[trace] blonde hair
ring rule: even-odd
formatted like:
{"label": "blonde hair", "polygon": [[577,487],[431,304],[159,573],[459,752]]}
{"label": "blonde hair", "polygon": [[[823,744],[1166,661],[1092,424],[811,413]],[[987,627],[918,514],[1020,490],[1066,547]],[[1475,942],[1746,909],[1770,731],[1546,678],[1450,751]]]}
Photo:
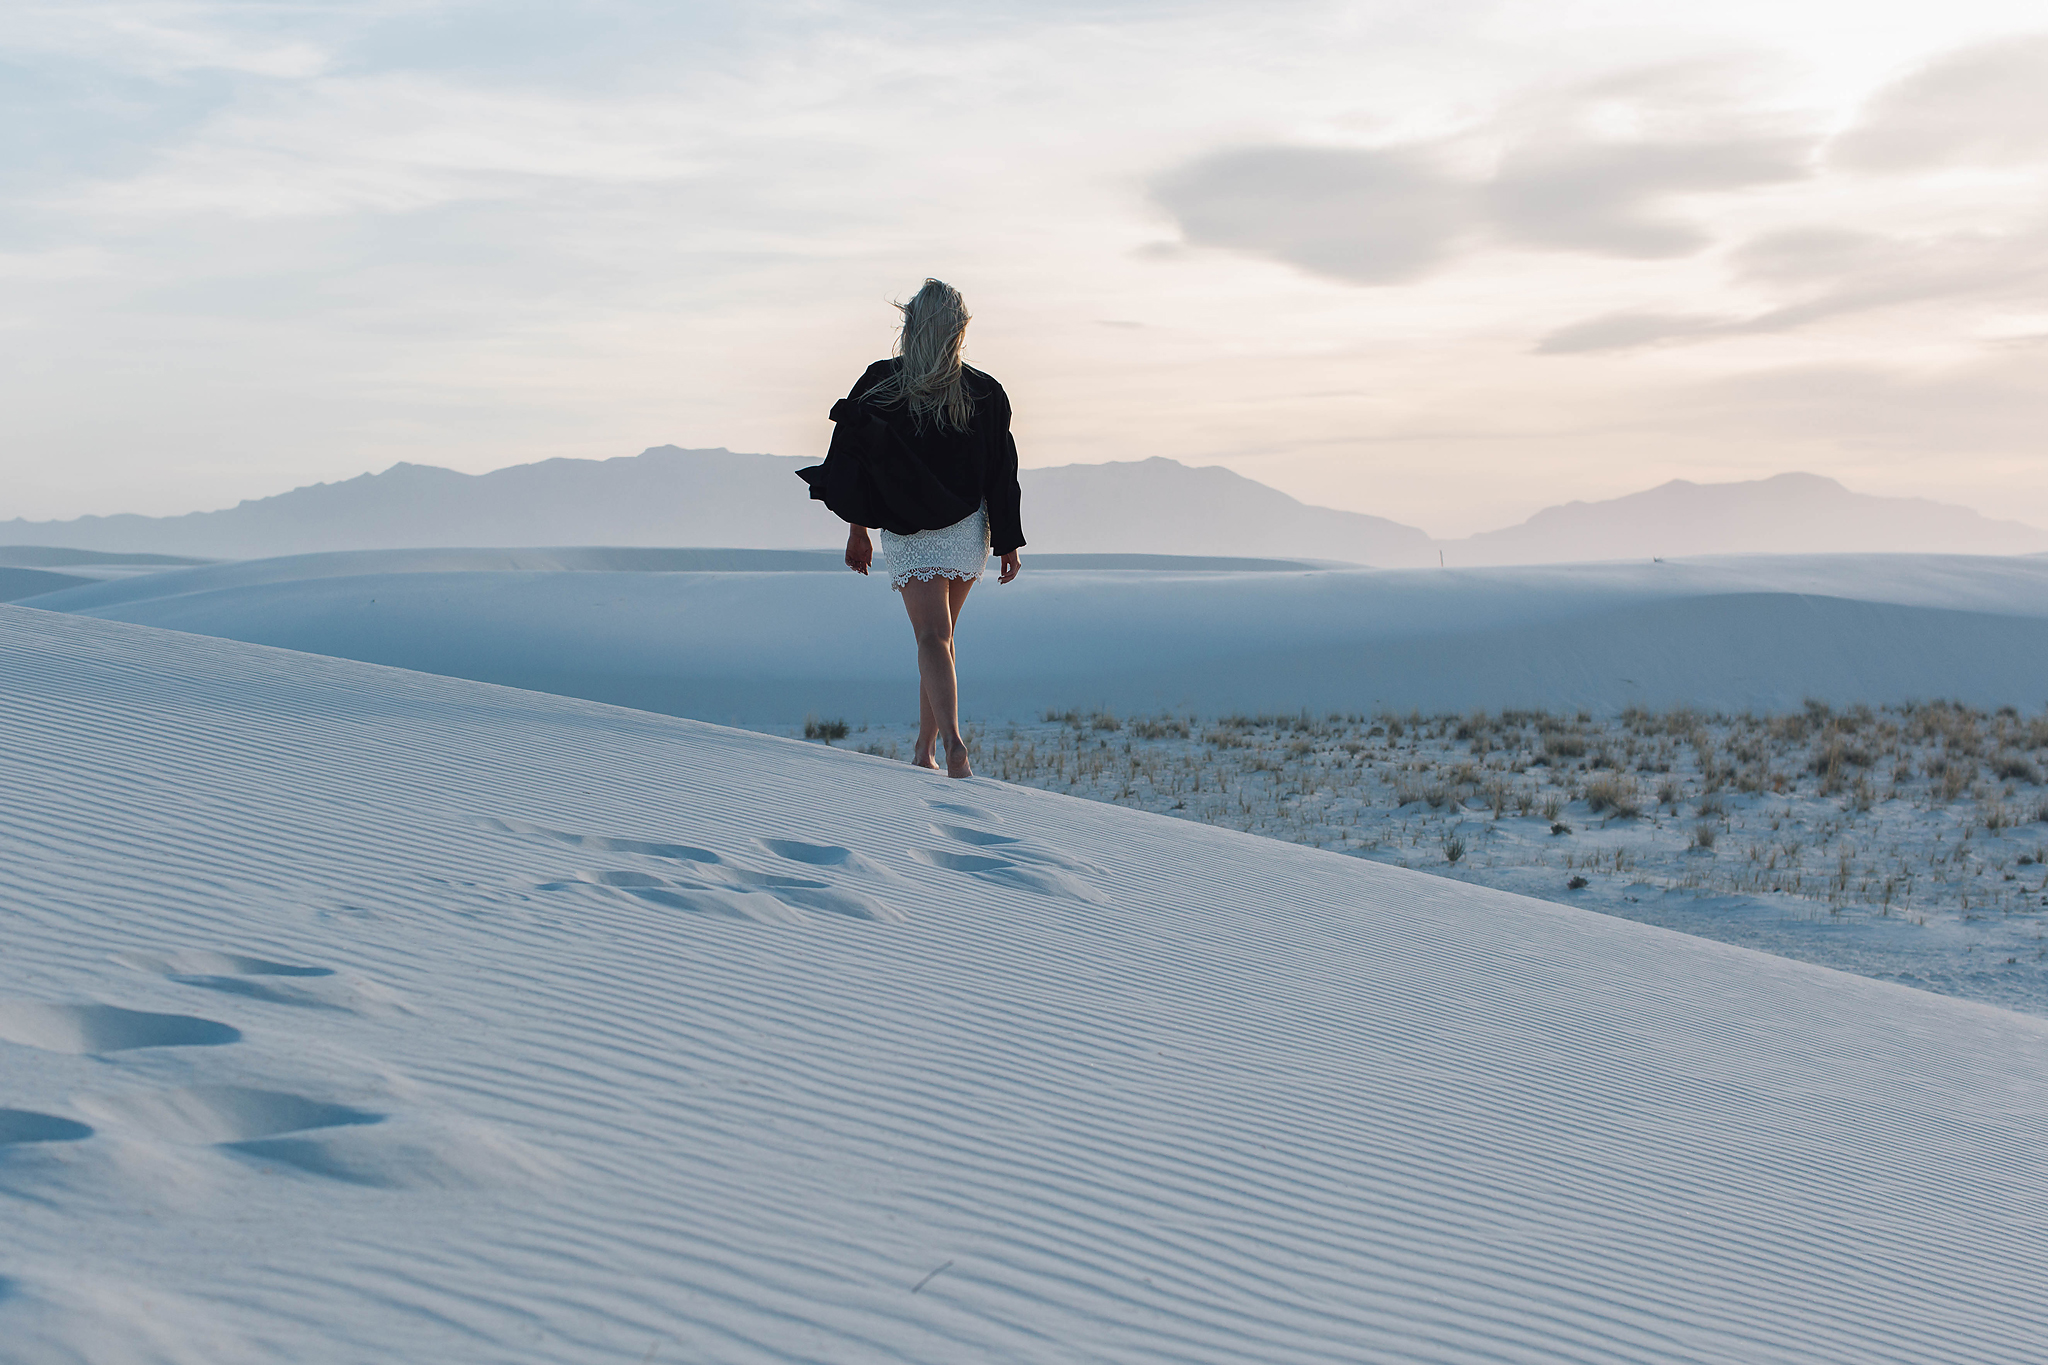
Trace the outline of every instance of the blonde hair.
{"label": "blonde hair", "polygon": [[966,328],[971,317],[958,290],[936,278],[928,278],[909,302],[897,304],[903,318],[895,350],[902,360],[893,374],[869,391],[867,397],[884,404],[903,401],[920,429],[928,418],[941,428],[964,432],[970,422],[975,405],[964,384],[961,352]]}

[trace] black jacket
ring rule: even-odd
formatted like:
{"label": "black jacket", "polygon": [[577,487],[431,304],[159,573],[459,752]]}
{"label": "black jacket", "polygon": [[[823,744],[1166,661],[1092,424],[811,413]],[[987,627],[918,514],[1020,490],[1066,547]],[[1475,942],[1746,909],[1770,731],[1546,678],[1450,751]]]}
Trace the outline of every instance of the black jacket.
{"label": "black jacket", "polygon": [[864,395],[892,373],[901,360],[891,359],[873,363],[829,415],[836,425],[824,464],[796,471],[810,486],[810,495],[850,524],[879,527],[900,534],[944,528],[962,520],[986,502],[994,553],[1006,554],[1022,546],[1017,449],[1010,431],[1011,409],[1001,384],[978,370],[963,366],[963,379],[975,410],[965,433],[942,429],[928,418],[920,430],[901,401],[885,406],[864,400]]}

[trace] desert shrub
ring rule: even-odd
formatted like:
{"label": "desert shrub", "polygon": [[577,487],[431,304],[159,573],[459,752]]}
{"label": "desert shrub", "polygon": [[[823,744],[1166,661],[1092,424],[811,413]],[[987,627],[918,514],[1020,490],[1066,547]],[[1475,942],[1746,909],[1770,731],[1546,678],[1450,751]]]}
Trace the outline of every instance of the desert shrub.
{"label": "desert shrub", "polygon": [[1985,810],[1982,817],[1985,828],[1994,835],[2018,822],[2002,803],[1992,803]]}
{"label": "desert shrub", "polygon": [[1718,794],[1709,793],[1698,802],[1696,808],[1696,815],[1703,819],[1725,815],[1725,805]]}
{"label": "desert shrub", "polygon": [[1487,804],[1497,819],[1501,817],[1512,800],[1512,791],[1509,783],[1496,777],[1485,784],[1484,793]]}
{"label": "desert shrub", "polygon": [[[1158,740],[1168,738],[1188,738],[1190,733],[1190,727],[1187,721],[1169,717],[1160,717],[1153,719],[1136,720],[1131,723],[1131,731],[1136,737],[1147,740]],[[1355,746],[1346,746],[1349,750],[1356,751]]]}
{"label": "desert shrub", "polygon": [[1395,780],[1393,788],[1393,799],[1397,808],[1425,800],[1428,789],[1419,783],[1405,778]]}
{"label": "desert shrub", "polygon": [[1659,784],[1657,795],[1658,804],[1670,807],[1675,811],[1681,799],[1681,788],[1677,782],[1668,779]]}
{"label": "desert shrub", "polygon": [[1043,714],[1043,720],[1050,724],[1065,724],[1077,727],[1081,725],[1082,719],[1080,713],[1075,710],[1060,711],[1048,708]]}
{"label": "desert shrub", "polygon": [[1583,889],[1589,885],[1588,879],[1581,875],[1574,875],[1568,879],[1566,885],[1568,890],[1578,890]]}
{"label": "desert shrub", "polygon": [[1709,821],[1701,821],[1693,829],[1692,846],[1703,851],[1713,851],[1717,840],[1717,827]]}
{"label": "desert shrub", "polygon": [[1817,774],[1831,777],[1839,774],[1844,767],[1870,768],[1875,759],[1867,748],[1846,742],[1839,734],[1830,737],[1825,744],[1817,746],[1810,760],[1810,770]]}
{"label": "desert shrub", "polygon": [[1423,792],[1423,798],[1432,809],[1440,809],[1452,800],[1452,790],[1448,785],[1440,781],[1426,787]]}
{"label": "desert shrub", "polygon": [[1315,745],[1312,740],[1305,738],[1298,738],[1290,743],[1287,750],[1290,756],[1299,759],[1311,755],[1315,750]]}
{"label": "desert shrub", "polygon": [[1561,797],[1554,793],[1546,797],[1541,808],[1541,815],[1543,819],[1555,822],[1561,816],[1565,803]]}
{"label": "desert shrub", "polygon": [[1801,744],[1807,737],[1812,727],[1812,719],[1804,712],[1769,718],[1766,728],[1770,740],[1778,744]]}
{"label": "desert shrub", "polygon": [[1094,714],[1090,719],[1090,727],[1097,732],[1113,732],[1120,731],[1122,727],[1121,721],[1114,715],[1103,710]]}
{"label": "desert shrub", "polygon": [[849,724],[842,719],[821,720],[815,716],[809,716],[804,723],[804,735],[805,739],[820,740],[829,745],[832,741],[845,738],[849,733]]}
{"label": "desert shrub", "polygon": [[1588,782],[1585,791],[1585,798],[1588,809],[1594,813],[1611,812],[1614,818],[1631,819],[1640,816],[1641,810],[1637,788],[1633,779],[1625,775],[1615,774],[1597,777]]}
{"label": "desert shrub", "polygon": [[2007,754],[1994,759],[1992,765],[1993,772],[2001,780],[2016,781],[2037,785],[2041,779],[2040,772],[2031,762],[2016,754]]}
{"label": "desert shrub", "polygon": [[1545,757],[1572,759],[1583,757],[1587,751],[1587,744],[1582,736],[1568,733],[1557,733],[1546,738],[1544,749]]}
{"label": "desert shrub", "polygon": [[1950,755],[1929,765],[1929,775],[1935,782],[1940,799],[1945,802],[1952,802],[1964,794],[1978,776],[1974,760],[1963,760]]}
{"label": "desert shrub", "polygon": [[1550,826],[1550,833],[1554,836],[1570,835],[1573,831],[1570,825],[1559,820],[1554,820]]}
{"label": "desert shrub", "polygon": [[1466,846],[1462,838],[1454,834],[1445,838],[1443,845],[1443,850],[1447,863],[1455,865],[1465,856]]}

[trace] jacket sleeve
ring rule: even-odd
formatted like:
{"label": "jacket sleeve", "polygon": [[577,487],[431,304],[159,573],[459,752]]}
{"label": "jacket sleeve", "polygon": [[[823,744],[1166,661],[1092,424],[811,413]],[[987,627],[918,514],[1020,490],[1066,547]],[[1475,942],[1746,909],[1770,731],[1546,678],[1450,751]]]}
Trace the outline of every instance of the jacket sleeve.
{"label": "jacket sleeve", "polygon": [[875,382],[875,367],[870,367],[849,393],[848,397],[835,403],[829,415],[835,426],[824,463],[795,471],[809,486],[811,499],[824,502],[829,510],[850,524],[866,527],[882,525],[878,496],[857,446],[865,431],[856,397]]}
{"label": "jacket sleeve", "polygon": [[993,434],[988,467],[985,472],[984,493],[988,509],[992,550],[998,555],[1010,553],[1026,544],[1021,528],[1021,489],[1018,478],[1018,453],[1010,427],[1011,410],[1005,392],[1001,397],[998,428]]}

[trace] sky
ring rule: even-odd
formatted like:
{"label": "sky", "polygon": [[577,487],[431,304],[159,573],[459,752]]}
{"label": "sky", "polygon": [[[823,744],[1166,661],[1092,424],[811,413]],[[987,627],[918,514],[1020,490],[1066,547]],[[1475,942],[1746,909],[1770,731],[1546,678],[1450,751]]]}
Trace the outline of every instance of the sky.
{"label": "sky", "polygon": [[1502,526],[1559,501],[1807,469],[1869,493],[1928,496],[2048,526],[2048,20],[2037,0],[1721,0],[1005,3],[521,3],[15,0],[0,10],[0,384],[10,427],[0,454],[0,518],[198,511],[412,461],[477,472],[551,457],[616,458],[658,444],[821,455],[832,401],[892,342],[893,309],[929,274],[959,286],[974,313],[967,359],[1005,382],[1027,466],[1166,457],[1229,467],[1311,502],[1386,516],[1446,537]]}

